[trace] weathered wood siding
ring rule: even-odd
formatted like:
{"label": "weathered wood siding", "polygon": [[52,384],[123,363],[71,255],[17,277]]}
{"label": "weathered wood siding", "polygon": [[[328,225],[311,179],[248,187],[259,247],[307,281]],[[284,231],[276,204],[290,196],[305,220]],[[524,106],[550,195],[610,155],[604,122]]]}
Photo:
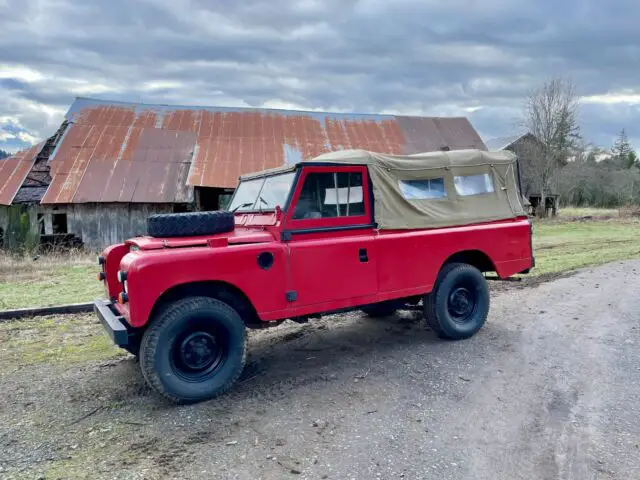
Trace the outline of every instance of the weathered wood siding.
{"label": "weathered wood siding", "polygon": [[[173,204],[124,204],[107,203],[103,204],[76,204],[52,206],[48,205],[33,205],[23,208],[28,212],[32,231],[39,232],[38,215],[42,215],[41,221],[44,225],[44,233],[48,235],[52,234],[52,214],[67,214],[67,233],[75,235],[82,240],[85,248],[95,251],[100,251],[109,245],[122,242],[127,239],[136,236],[146,234],[146,221],[148,216],[157,213],[171,213],[173,209]],[[9,217],[9,207],[0,205],[0,228],[6,233]]]}
{"label": "weathered wood siding", "polygon": [[0,205],[0,228],[2,232],[6,232],[7,230],[9,215],[9,207],[4,205]]}
{"label": "weathered wood siding", "polygon": [[67,220],[68,232],[81,238],[86,249],[100,251],[109,245],[122,242],[128,238],[146,234],[146,220],[148,216],[157,213],[170,213],[173,205],[167,204],[76,204],[72,205],[62,206],[52,214],[67,212]]}

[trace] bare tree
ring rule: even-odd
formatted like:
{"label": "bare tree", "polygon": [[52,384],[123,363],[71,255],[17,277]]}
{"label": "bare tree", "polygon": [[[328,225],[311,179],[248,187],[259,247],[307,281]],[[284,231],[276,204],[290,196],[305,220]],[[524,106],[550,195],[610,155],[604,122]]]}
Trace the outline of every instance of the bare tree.
{"label": "bare tree", "polygon": [[580,138],[577,113],[579,105],[578,97],[572,81],[561,78],[555,78],[548,81],[540,88],[531,92],[527,98],[524,111],[523,125],[539,142],[539,150],[535,164],[535,173],[540,190],[540,204],[537,215],[546,216],[545,202],[547,197],[556,181],[558,172],[561,166],[565,165],[569,156],[578,147]]}

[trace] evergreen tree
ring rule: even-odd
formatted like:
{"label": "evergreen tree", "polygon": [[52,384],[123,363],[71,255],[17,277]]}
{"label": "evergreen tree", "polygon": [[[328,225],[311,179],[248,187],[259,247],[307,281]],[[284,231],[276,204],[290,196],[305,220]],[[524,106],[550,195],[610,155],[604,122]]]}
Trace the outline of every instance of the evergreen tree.
{"label": "evergreen tree", "polygon": [[635,163],[635,154],[631,148],[625,129],[623,128],[617,138],[612,150],[613,158],[618,164],[624,168],[631,168]]}
{"label": "evergreen tree", "polygon": [[9,153],[5,151],[0,149],[0,160],[5,159],[3,158],[7,158],[11,155]]}

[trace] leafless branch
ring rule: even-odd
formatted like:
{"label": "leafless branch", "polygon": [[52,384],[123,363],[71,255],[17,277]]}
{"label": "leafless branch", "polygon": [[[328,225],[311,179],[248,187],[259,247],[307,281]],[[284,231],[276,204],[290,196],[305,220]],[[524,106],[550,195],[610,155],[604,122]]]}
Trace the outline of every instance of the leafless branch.
{"label": "leafless branch", "polygon": [[[523,125],[537,140],[536,164],[534,173],[537,177],[541,198],[541,205],[544,205],[545,197],[549,193],[556,179],[556,175],[562,165],[566,162],[569,155],[578,145],[580,139],[578,123],[578,114],[579,102],[574,84],[569,80],[561,78],[555,78],[548,81],[540,88],[530,92],[525,103]],[[540,213],[544,214],[544,207]]]}

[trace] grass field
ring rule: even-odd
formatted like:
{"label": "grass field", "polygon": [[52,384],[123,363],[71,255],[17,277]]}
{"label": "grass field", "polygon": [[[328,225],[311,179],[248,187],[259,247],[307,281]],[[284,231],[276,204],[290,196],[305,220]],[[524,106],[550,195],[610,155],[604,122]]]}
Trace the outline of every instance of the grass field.
{"label": "grass field", "polygon": [[28,257],[16,259],[7,255],[0,254],[0,310],[37,306],[49,306],[90,301],[103,295],[102,285],[96,278],[99,269],[94,256],[89,256],[85,254],[78,254],[42,256],[36,260]]}
{"label": "grass field", "polygon": [[561,217],[582,217],[586,216],[599,217],[619,217],[619,210],[617,209],[586,208],[578,207],[563,207],[558,210],[558,215]]}
{"label": "grass field", "polygon": [[616,219],[602,221],[598,220],[592,220],[576,222],[568,222],[560,220],[547,220],[534,223],[534,247],[536,259],[536,267],[533,272],[534,275],[562,272],[579,268],[607,263],[613,261],[640,257],[640,221]]}
{"label": "grass field", "polygon": [[12,322],[0,322],[0,371],[6,373],[17,365],[22,366],[43,363],[70,363],[90,361],[100,361],[127,355],[124,350],[116,349],[108,336],[103,334],[102,327],[95,321],[95,317],[91,314],[48,316]]}
{"label": "grass field", "polygon": [[[571,270],[587,266],[601,264],[613,261],[640,257],[640,221],[623,218],[612,218],[605,220],[567,221],[562,218],[534,222],[534,246],[537,265],[532,274],[534,276]],[[29,258],[15,260],[5,255],[0,255],[0,310],[37,306],[45,306],[84,302],[103,296],[102,284],[96,280],[98,268],[94,257],[79,254],[63,256],[43,257],[35,261]],[[613,211],[590,209],[566,209],[563,214],[567,217],[594,216],[614,216]]]}

